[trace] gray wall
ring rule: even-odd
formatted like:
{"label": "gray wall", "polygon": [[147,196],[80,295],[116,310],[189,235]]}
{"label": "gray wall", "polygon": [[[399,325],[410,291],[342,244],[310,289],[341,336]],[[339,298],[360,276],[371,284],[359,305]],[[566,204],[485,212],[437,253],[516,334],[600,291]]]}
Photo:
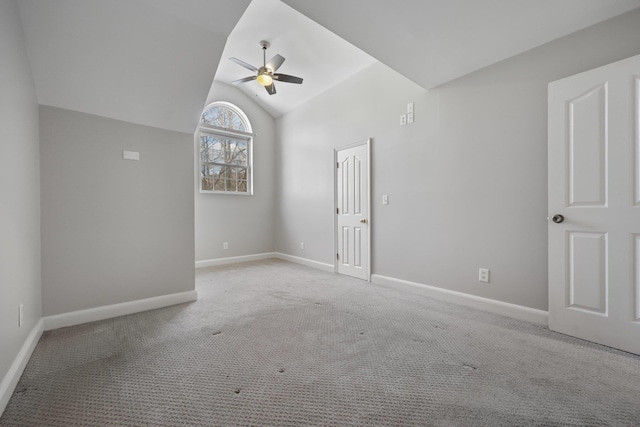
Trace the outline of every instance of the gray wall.
{"label": "gray wall", "polygon": [[[277,220],[276,249],[281,252],[333,264],[333,148],[373,136],[372,153],[372,273],[403,279],[545,310],[547,306],[547,84],[551,81],[640,53],[640,10],[636,10],[491,66],[428,92],[379,63],[278,120],[278,185],[280,189]],[[415,102],[416,124],[399,127],[399,118],[410,101]],[[482,284],[477,281],[478,267],[491,268],[491,284]],[[390,205],[382,206],[381,195],[389,194]],[[299,241],[305,241],[306,251],[299,250]]]}
{"label": "gray wall", "polygon": [[[0,0],[0,94],[0,383],[5,376],[11,364],[31,331],[41,317],[40,255],[40,197],[38,123],[38,108],[16,3],[12,0]],[[18,304],[24,304],[24,325],[18,328]]]}
{"label": "gray wall", "polygon": [[[251,99],[234,87],[226,84],[214,82],[207,100],[207,104],[217,101],[231,102],[245,112],[250,122],[255,135],[253,143],[254,192],[253,196],[199,193],[199,172],[196,166],[194,181],[195,194],[196,260],[201,261],[221,258],[273,252],[275,243],[275,171],[273,166],[275,162],[275,120]],[[223,242],[229,242],[229,250],[223,250]],[[196,140],[196,165],[198,149]]]}
{"label": "gray wall", "polygon": [[[53,107],[40,107],[42,238],[42,277],[43,315],[50,315],[191,290],[195,288],[194,263],[193,139],[192,135],[143,126]],[[122,160],[122,150],[140,151],[140,161]]]}

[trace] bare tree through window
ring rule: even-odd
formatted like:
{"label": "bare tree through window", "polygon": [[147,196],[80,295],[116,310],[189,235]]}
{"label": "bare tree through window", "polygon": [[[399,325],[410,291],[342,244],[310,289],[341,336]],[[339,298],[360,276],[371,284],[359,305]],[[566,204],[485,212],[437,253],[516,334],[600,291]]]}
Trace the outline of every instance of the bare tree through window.
{"label": "bare tree through window", "polygon": [[[250,193],[250,159],[251,137],[243,133],[248,131],[248,123],[238,112],[226,105],[214,104],[204,111],[200,120],[201,124],[199,134],[201,191],[241,193],[246,194]],[[213,127],[222,128],[237,132],[217,132]]]}

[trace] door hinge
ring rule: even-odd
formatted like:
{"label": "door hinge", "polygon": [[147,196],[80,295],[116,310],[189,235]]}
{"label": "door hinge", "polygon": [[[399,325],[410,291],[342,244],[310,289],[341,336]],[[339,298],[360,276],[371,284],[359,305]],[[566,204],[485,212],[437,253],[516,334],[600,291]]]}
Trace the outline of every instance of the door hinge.
{"label": "door hinge", "polygon": [[335,254],[337,255],[337,259],[339,260],[339,253]]}
{"label": "door hinge", "polygon": [[339,214],[339,208],[336,208],[336,213]]}

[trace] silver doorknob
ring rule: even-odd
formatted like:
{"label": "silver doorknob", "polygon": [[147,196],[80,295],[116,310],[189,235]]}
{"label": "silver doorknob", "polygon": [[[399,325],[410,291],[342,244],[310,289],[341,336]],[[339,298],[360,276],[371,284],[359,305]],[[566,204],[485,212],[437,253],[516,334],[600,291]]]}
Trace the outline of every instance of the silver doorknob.
{"label": "silver doorknob", "polygon": [[552,219],[553,222],[558,224],[563,222],[564,220],[564,216],[560,214],[557,214],[553,216]]}
{"label": "silver doorknob", "polygon": [[363,218],[361,220],[360,218],[360,223],[364,223],[363,224],[367,222],[367,220]]}

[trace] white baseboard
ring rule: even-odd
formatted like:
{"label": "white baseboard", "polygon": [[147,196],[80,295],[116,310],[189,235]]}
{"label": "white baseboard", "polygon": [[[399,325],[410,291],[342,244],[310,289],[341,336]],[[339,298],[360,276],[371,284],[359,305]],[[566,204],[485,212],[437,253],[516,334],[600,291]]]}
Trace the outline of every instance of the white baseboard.
{"label": "white baseboard", "polygon": [[[464,293],[404,280],[375,274],[371,274],[371,283],[393,286],[412,286],[420,288],[429,296],[433,298],[506,316],[546,326],[548,325],[548,312],[541,310]],[[266,259],[275,258],[303,265],[333,273],[335,269],[334,265],[277,252],[202,261],[196,262],[196,268]]]}
{"label": "white baseboard", "polygon": [[276,253],[272,252],[270,253],[255,254],[249,255],[232,257],[215,259],[196,261],[195,266],[196,269],[214,266],[224,265],[252,261],[276,258]]}
{"label": "white baseboard", "polygon": [[283,260],[311,267],[332,273],[335,272],[335,266],[331,264],[324,263],[308,259],[294,256],[277,252],[274,255],[274,257]]}
{"label": "white baseboard", "polygon": [[198,300],[196,290],[154,297],[88,309],[48,316],[43,317],[44,327],[45,331],[116,317],[170,306]]}
{"label": "white baseboard", "polygon": [[308,259],[277,252],[272,252],[268,253],[257,254],[233,257],[196,261],[195,266],[196,269],[214,266],[232,264],[244,262],[268,259],[279,259],[307,266],[329,272],[334,272],[335,270],[334,265],[324,263]]}
{"label": "white baseboard", "polygon": [[21,348],[0,384],[0,417],[5,409],[29,360],[43,332],[43,322],[41,318],[33,328]]}
{"label": "white baseboard", "polygon": [[371,276],[372,283],[397,287],[398,285],[405,286],[412,286],[420,288],[430,297],[441,300],[486,311],[546,326],[548,325],[548,312],[527,307],[486,298],[418,283],[375,274]]}

